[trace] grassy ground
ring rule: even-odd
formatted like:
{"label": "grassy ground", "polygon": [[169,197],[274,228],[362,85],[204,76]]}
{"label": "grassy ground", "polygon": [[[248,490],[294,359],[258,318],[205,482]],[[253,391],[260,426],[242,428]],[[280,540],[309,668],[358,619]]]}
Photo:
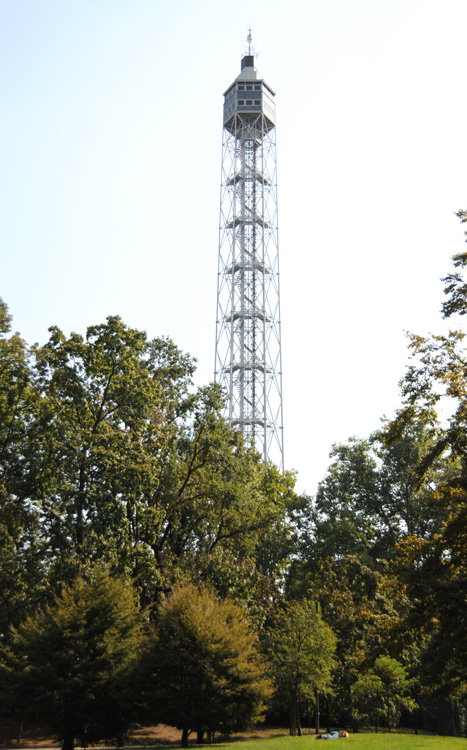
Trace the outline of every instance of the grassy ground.
{"label": "grassy ground", "polygon": [[381,734],[360,733],[348,735],[349,737],[337,740],[315,744],[317,740],[313,734],[295,738],[287,737],[273,738],[266,740],[249,740],[235,743],[235,750],[309,750],[328,747],[346,749],[381,750],[460,750],[467,747],[467,739],[461,738],[406,734]]}
{"label": "grassy ground", "polygon": [[[467,750],[467,738],[442,737],[429,735],[360,732],[338,740],[329,741],[317,740],[316,734],[306,733],[301,737],[290,737],[287,729],[263,727],[254,731],[250,735],[246,734],[234,736],[222,743],[216,738],[215,747],[223,746],[225,750],[230,746],[234,745],[230,750],[323,750],[327,747],[354,750]],[[159,744],[166,740],[165,746],[175,743],[179,746],[180,738],[180,731],[159,725],[159,727],[138,730],[128,742],[129,747],[134,742],[148,747],[152,744]],[[195,743],[195,736],[190,735],[190,747],[194,750],[198,747]],[[214,746],[206,745],[204,750]],[[144,736],[147,731],[149,736]]]}
{"label": "grassy ground", "polygon": [[[259,730],[235,736],[222,743],[217,737],[214,745],[205,745],[204,750],[214,747],[235,750],[318,750],[336,746],[344,750],[404,750],[467,750],[467,739],[426,735],[360,732],[334,741],[326,741],[318,740],[314,734],[305,734],[301,737],[290,737],[285,729],[263,727]],[[146,747],[152,750],[161,750],[165,748],[173,749],[180,746],[180,731],[160,725],[156,727],[148,727],[135,731],[128,739],[126,747],[141,750]],[[34,750],[43,750],[47,747],[58,749],[59,746],[42,732],[25,732],[22,741],[18,742],[12,726],[6,736],[0,732],[0,747],[13,749],[30,748]],[[195,742],[195,735],[190,735],[190,750],[196,750],[199,746]],[[104,750],[98,746],[95,750]]]}

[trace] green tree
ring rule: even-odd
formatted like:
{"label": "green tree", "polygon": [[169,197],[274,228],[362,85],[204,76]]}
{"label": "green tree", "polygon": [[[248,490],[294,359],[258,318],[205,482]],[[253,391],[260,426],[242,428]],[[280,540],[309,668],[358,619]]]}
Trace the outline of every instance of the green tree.
{"label": "green tree", "polygon": [[[467,284],[463,278],[462,271],[467,267],[467,253],[463,252],[453,256],[453,265],[456,270],[452,273],[447,275],[443,280],[446,285],[444,291],[447,298],[443,304],[442,309],[443,317],[448,318],[455,314],[462,316],[467,313]],[[467,211],[461,209],[456,214],[464,225],[467,221]],[[467,236],[467,230],[463,233]]]}
{"label": "green tree", "polygon": [[436,529],[440,516],[431,500],[432,487],[446,472],[446,462],[439,457],[422,477],[416,472],[419,462],[439,439],[439,431],[422,419],[405,425],[396,439],[387,442],[388,422],[366,440],[354,438],[341,445],[334,446],[331,455],[333,461],[318,488],[316,499],[310,501],[300,525],[295,556],[289,568],[287,580],[287,596],[306,597],[318,603],[324,620],[332,627],[337,639],[333,694],[326,702],[331,722],[348,721],[351,713],[351,687],[358,675],[366,671],[378,655],[385,651],[407,664],[417,660],[420,643],[412,630],[400,626],[410,607],[408,596],[394,568],[400,545],[415,534],[428,538]]}
{"label": "green tree", "polygon": [[33,609],[42,588],[41,546],[38,531],[39,514],[36,507],[29,502],[25,488],[27,481],[24,469],[24,457],[35,394],[31,386],[31,376],[27,346],[19,335],[11,332],[11,319],[6,304],[0,299],[0,640],[7,637],[10,623],[18,623],[25,614]]}
{"label": "green tree", "polygon": [[378,732],[378,725],[385,719],[384,700],[385,695],[383,683],[380,677],[373,673],[366,673],[360,675],[351,687],[352,707],[352,714],[357,723],[361,722],[372,721],[375,727],[375,731]]}
{"label": "green tree", "polygon": [[189,733],[195,730],[200,740],[205,731],[228,733],[246,728],[249,724],[262,719],[271,690],[270,684],[265,674],[266,666],[259,652],[256,636],[250,632],[242,610],[229,600],[220,601],[212,594],[188,583],[175,588],[159,609],[153,642],[146,661],[149,666],[148,684],[154,715],[159,719],[182,730],[182,745],[187,746]]}
{"label": "green tree", "polygon": [[132,587],[100,571],[89,584],[80,578],[43,611],[26,619],[17,629],[13,628],[10,646],[0,646],[0,676],[12,710],[23,716],[46,724],[63,743],[64,750],[72,750],[75,738],[92,741],[115,737],[125,731],[134,716],[136,690],[131,688],[144,636],[143,620]]}
{"label": "green tree", "polygon": [[435,520],[423,513],[424,504],[431,495],[432,485],[446,472],[446,463],[438,458],[422,478],[416,470],[420,460],[436,446],[441,434],[428,416],[424,415],[418,420],[412,420],[404,426],[394,440],[387,440],[387,431],[391,428],[387,420],[383,420],[382,429],[375,432],[366,440],[351,438],[347,443],[333,446],[331,453],[332,463],[319,487],[313,508],[316,543],[321,546],[320,555],[329,554],[336,559],[342,559],[347,555],[355,555],[371,566],[379,558],[389,560],[394,557],[396,544],[407,535],[428,535],[432,529]]}
{"label": "green tree", "polygon": [[0,304],[0,583],[0,637],[8,638],[8,624],[18,624],[26,614],[51,601],[64,583],[71,583],[78,573],[86,577],[98,561],[109,565],[113,573],[135,582],[143,605],[154,604],[178,581],[187,578],[201,584],[207,582],[221,598],[229,597],[246,604],[258,628],[262,625],[277,596],[290,552],[290,514],[298,500],[293,492],[294,476],[262,461],[258,453],[244,442],[241,432],[229,428],[222,416],[223,397],[217,384],[194,390],[192,380],[195,363],[168,339],[147,340],[146,333],[127,327],[118,316],[109,317],[105,324],[89,327],[84,337],[73,332],[68,338],[57,327],[51,328],[49,343],[29,349],[18,335],[9,336],[10,320],[6,306]]}
{"label": "green tree", "polygon": [[386,656],[380,656],[375,661],[373,666],[367,674],[361,675],[352,688],[352,693],[355,715],[359,718],[373,718],[377,732],[378,722],[384,719],[390,731],[399,721],[402,709],[413,709],[417,706],[410,696],[410,685],[405,667],[396,660]]}
{"label": "green tree", "polygon": [[145,333],[126,327],[118,317],[110,317],[104,325],[89,327],[86,338],[74,333],[67,339],[59,329],[53,327],[49,343],[34,349],[32,384],[37,397],[24,445],[23,472],[28,478],[26,499],[39,515],[44,564],[52,585],[69,580],[100,559],[108,562],[116,573],[132,577],[139,584],[143,603],[152,602],[184,575],[209,581],[222,596],[231,595],[242,601],[266,601],[283,561],[276,556],[267,570],[260,566],[262,544],[266,537],[287,538],[286,510],[294,501],[292,476],[263,463],[256,452],[244,444],[240,432],[228,428],[221,415],[223,401],[218,385],[192,390],[193,361],[166,338],[148,341]]}
{"label": "green tree", "polygon": [[[413,473],[423,479],[430,475],[436,461],[443,457],[444,471],[431,482],[431,491],[424,504],[423,513],[436,519],[429,534],[416,533],[399,544],[399,575],[407,590],[412,605],[405,623],[406,629],[416,633],[423,644],[420,677],[432,694],[455,697],[467,695],[466,671],[467,663],[467,630],[463,611],[467,587],[466,529],[467,513],[467,353],[464,333],[460,330],[449,330],[447,334],[423,336],[410,334],[412,362],[402,383],[403,407],[387,431],[387,441],[395,440],[407,425],[423,419],[437,428],[437,439],[420,457]],[[462,316],[467,312],[467,287],[462,274],[467,262],[467,253],[454,256],[455,272],[444,279],[447,298],[443,305],[443,317]],[[458,215],[462,222],[466,221],[467,213],[461,210]]]}
{"label": "green tree", "polygon": [[305,708],[314,703],[316,693],[325,693],[330,691],[336,639],[330,627],[323,622],[318,607],[310,601],[290,602],[278,617],[277,621],[271,630],[269,652],[272,664],[272,671],[278,698],[288,705],[290,716],[290,735],[295,736],[297,732],[297,717],[300,707]]}
{"label": "green tree", "polygon": [[[147,341],[145,333],[126,327],[118,317],[110,317],[105,325],[89,327],[85,341],[78,333],[66,338],[59,329],[53,327],[49,343],[34,350],[34,387],[39,397],[33,421],[29,427],[25,469],[31,480],[29,488],[31,501],[40,508],[42,535],[48,551],[48,565],[52,579],[59,581],[72,579],[74,575],[100,559],[112,563],[118,573],[129,573],[144,583],[160,580],[160,568],[152,540],[160,531],[164,521],[163,511],[156,499],[166,478],[163,473],[168,463],[173,468],[174,439],[194,399],[187,393],[194,364],[168,340]],[[142,539],[141,529],[148,530]]]}

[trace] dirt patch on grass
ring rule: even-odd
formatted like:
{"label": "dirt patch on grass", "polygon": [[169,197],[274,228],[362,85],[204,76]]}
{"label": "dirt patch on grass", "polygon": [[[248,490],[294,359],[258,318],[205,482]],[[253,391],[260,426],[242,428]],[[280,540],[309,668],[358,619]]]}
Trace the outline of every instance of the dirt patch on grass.
{"label": "dirt patch on grass", "polygon": [[50,734],[46,728],[26,726],[13,721],[10,721],[0,726],[0,747],[17,748],[54,747],[59,745]]}
{"label": "dirt patch on grass", "polygon": [[[46,729],[34,727],[22,726],[15,722],[9,722],[7,725],[0,727],[0,748],[59,748],[60,745]],[[142,727],[129,732],[125,739],[125,746],[153,746],[157,747],[168,746],[180,746],[181,738],[181,730],[166,725],[161,724],[154,726]],[[224,737],[216,734],[215,741],[232,741],[259,738],[267,738],[287,735],[289,730],[282,728],[261,726],[252,730]],[[190,744],[196,744],[196,736],[193,732],[189,739]]]}
{"label": "dirt patch on grass", "polygon": [[[153,727],[146,727],[135,730],[129,734],[127,744],[144,744],[167,745],[171,744],[180,745],[181,737],[181,731],[175,728],[164,725],[158,725]],[[288,730],[282,728],[262,726],[251,730],[223,737],[224,736],[216,734],[215,740],[219,741],[223,740],[228,741],[243,740],[255,738],[267,738],[284,735],[288,735]],[[196,744],[196,736],[194,733],[189,737],[190,744]]]}

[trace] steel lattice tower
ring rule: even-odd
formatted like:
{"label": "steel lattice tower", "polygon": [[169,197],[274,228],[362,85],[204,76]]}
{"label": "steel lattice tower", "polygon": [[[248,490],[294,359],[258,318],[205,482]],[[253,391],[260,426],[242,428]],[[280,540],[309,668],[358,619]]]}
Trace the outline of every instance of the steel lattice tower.
{"label": "steel lattice tower", "polygon": [[215,380],[222,384],[228,395],[226,414],[229,424],[240,427],[246,437],[252,439],[265,460],[272,460],[282,471],[284,467],[283,444],[282,384],[277,203],[275,120],[275,93],[258,74],[251,48],[241,61],[241,73],[224,94],[224,104],[216,333]]}

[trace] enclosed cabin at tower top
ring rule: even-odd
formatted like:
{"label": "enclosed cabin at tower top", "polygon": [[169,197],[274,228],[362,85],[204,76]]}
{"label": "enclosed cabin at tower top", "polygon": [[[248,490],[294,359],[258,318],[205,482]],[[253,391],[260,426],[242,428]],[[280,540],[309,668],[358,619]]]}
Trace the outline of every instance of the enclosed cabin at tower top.
{"label": "enclosed cabin at tower top", "polygon": [[253,120],[260,115],[264,115],[266,132],[275,126],[275,93],[260,76],[255,66],[253,55],[245,55],[241,62],[241,72],[235,81],[224,93],[224,127],[231,132],[236,131],[235,120],[235,114],[240,115],[243,120]]}

